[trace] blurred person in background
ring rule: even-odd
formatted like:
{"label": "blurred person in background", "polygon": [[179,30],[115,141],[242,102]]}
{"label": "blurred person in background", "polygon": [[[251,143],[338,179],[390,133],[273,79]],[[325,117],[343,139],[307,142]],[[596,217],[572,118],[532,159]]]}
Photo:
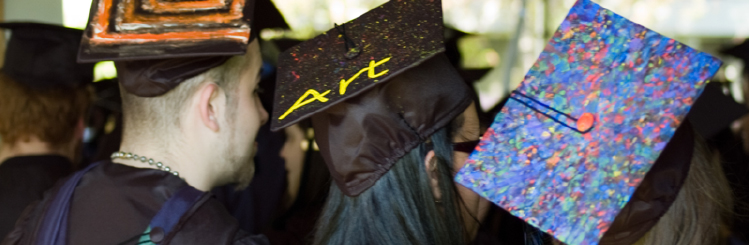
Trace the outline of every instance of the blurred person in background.
{"label": "blurred person in background", "polygon": [[92,100],[89,85],[93,79],[93,64],[76,64],[76,56],[82,31],[51,25],[31,23],[1,23],[0,28],[10,29],[12,33],[6,51],[4,66],[0,72],[0,137],[3,141],[0,147],[0,238],[5,237],[11,230],[26,206],[42,197],[43,192],[52,187],[56,182],[74,171],[79,161],[86,113]]}

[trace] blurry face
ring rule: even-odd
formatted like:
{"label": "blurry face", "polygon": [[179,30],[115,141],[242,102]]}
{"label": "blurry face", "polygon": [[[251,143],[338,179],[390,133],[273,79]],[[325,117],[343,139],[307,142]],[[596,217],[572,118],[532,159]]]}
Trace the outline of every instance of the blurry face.
{"label": "blurry face", "polygon": [[[465,187],[455,183],[464,205],[461,205],[463,219],[470,236],[475,236],[479,226],[478,221],[482,219],[489,207],[489,203],[486,199],[482,198],[476,193]],[[480,139],[480,128],[478,116],[474,102],[456,120],[462,120],[462,122],[455,120],[452,124],[459,127],[454,131],[453,142],[456,143],[474,141]],[[464,152],[454,151],[453,160],[453,173],[457,173],[465,164],[469,154]]]}
{"label": "blurry face", "polygon": [[244,58],[249,60],[243,68],[239,77],[240,81],[236,89],[236,104],[227,106],[236,106],[234,113],[227,116],[232,117],[227,121],[231,130],[224,130],[228,139],[227,151],[223,155],[227,157],[226,161],[232,165],[229,170],[233,178],[231,182],[236,183],[238,188],[245,188],[250,182],[254,174],[254,164],[253,159],[257,149],[257,144],[255,141],[259,127],[268,121],[268,114],[262,106],[258,94],[257,86],[260,79],[260,70],[262,63],[258,41],[256,40],[249,45],[246,56]]}

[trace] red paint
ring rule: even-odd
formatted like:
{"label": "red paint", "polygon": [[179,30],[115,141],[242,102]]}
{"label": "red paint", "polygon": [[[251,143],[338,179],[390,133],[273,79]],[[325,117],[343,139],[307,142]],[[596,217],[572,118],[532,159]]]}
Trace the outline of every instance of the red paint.
{"label": "red paint", "polygon": [[595,119],[594,118],[593,114],[589,113],[583,113],[577,121],[577,129],[580,131],[584,131],[582,132],[589,130],[593,125]]}

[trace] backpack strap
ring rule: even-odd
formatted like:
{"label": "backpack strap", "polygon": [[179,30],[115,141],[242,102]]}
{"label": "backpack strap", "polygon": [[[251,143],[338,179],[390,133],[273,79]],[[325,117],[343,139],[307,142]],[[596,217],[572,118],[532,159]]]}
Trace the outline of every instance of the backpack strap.
{"label": "backpack strap", "polygon": [[45,214],[37,235],[37,244],[46,245],[63,245],[67,243],[67,238],[68,220],[71,201],[74,190],[86,172],[99,165],[100,162],[90,164],[90,165],[83,169],[76,172],[62,185],[52,201],[47,212]]}
{"label": "backpack strap", "polygon": [[149,225],[150,233],[149,235],[152,242],[157,244],[165,240],[166,238],[171,232],[176,231],[175,229],[182,217],[190,211],[208,193],[196,189],[190,185],[185,185],[178,190],[174,195],[165,202],[157,213],[151,220]]}

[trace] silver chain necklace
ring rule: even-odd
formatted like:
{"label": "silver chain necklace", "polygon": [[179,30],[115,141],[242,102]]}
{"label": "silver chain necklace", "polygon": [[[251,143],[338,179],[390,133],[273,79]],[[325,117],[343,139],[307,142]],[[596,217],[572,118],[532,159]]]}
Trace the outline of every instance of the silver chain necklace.
{"label": "silver chain necklace", "polygon": [[139,156],[135,154],[124,152],[117,151],[117,152],[112,153],[111,158],[112,159],[125,159],[139,161],[145,163],[147,162],[150,165],[155,166],[160,170],[168,172],[174,175],[179,177],[179,173],[177,171],[173,171],[170,167],[165,165],[161,162],[155,162],[152,158],[148,158],[144,156]]}

